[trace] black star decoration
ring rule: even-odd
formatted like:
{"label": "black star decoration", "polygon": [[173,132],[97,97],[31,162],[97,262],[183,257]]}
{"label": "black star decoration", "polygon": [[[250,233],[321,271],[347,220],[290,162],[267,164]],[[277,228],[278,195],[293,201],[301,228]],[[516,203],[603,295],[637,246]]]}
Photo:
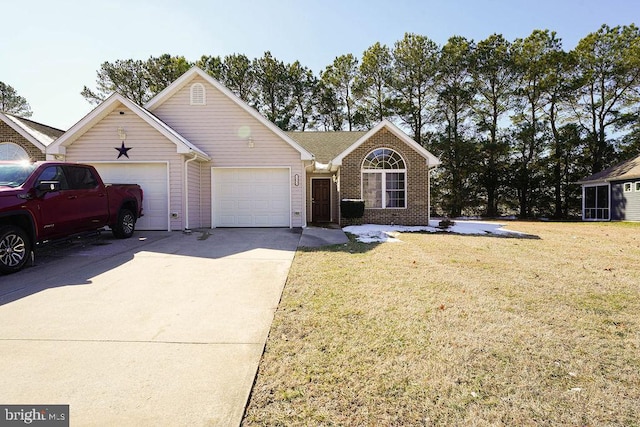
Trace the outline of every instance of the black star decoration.
{"label": "black star decoration", "polygon": [[117,157],[118,159],[124,155],[125,157],[129,158],[128,153],[128,151],[132,148],[127,148],[126,149],[125,144],[123,140],[121,147],[113,147],[118,151],[119,151],[118,157]]}

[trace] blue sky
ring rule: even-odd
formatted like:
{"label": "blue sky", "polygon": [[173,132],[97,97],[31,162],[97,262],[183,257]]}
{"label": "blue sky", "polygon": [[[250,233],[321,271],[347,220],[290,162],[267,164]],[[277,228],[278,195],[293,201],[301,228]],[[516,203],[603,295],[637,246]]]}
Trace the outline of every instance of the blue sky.
{"label": "blue sky", "polygon": [[246,54],[249,58],[260,57],[267,49],[278,59],[288,63],[298,60],[317,74],[337,56],[351,52],[359,58],[364,50],[378,41],[391,47],[408,32],[424,35],[442,46],[450,36],[459,35],[478,41],[494,33],[502,34],[509,40],[528,36],[535,28],[557,31],[567,50],[572,49],[580,39],[604,24],[611,26],[637,24],[640,17],[640,3],[632,0],[391,0],[328,0],[324,1],[292,0],[255,1],[251,0],[57,0],[3,1],[0,43],[0,80],[12,86],[29,102],[34,113],[31,119],[67,130],[93,108],[80,94],[84,85],[95,87],[96,73],[102,62],[120,59],[145,59],[163,54],[182,55],[193,62],[202,55]]}

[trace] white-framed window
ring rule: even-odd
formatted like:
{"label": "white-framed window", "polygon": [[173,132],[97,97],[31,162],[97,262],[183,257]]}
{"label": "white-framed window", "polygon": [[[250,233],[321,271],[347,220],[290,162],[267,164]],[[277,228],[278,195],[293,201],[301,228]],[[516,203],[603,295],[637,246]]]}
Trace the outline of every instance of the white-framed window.
{"label": "white-framed window", "polygon": [[389,209],[406,208],[407,204],[406,196],[407,192],[406,165],[404,159],[396,151],[386,148],[379,148],[370,152],[364,159],[361,172],[362,178],[362,198],[365,202],[365,208],[382,209]]}
{"label": "white-framed window", "polygon": [[19,145],[11,142],[0,142],[0,160],[28,160],[30,159],[29,155],[25,149]]}
{"label": "white-framed window", "polygon": [[190,105],[206,105],[206,93],[204,85],[200,83],[195,83],[191,85],[190,92]]}
{"label": "white-framed window", "polygon": [[640,181],[636,182],[635,183],[635,190],[636,192],[640,192]]}
{"label": "white-framed window", "polygon": [[633,191],[632,190],[632,184],[631,182],[627,182],[623,184],[624,191],[625,193]]}

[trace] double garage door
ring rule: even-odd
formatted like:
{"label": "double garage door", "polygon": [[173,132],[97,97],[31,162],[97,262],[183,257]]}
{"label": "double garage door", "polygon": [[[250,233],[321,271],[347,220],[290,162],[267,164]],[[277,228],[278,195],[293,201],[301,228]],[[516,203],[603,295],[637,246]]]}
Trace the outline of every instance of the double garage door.
{"label": "double garage door", "polygon": [[168,221],[168,184],[167,163],[93,163],[105,183],[135,183],[140,185],[144,192],[143,209],[144,216],[139,219],[136,225],[137,230],[167,230],[169,226]]}
{"label": "double garage door", "polygon": [[[291,227],[290,168],[214,168],[212,170],[212,206],[214,227]],[[106,183],[138,183],[144,191],[143,209],[144,215],[135,226],[139,230],[169,230],[169,208],[168,173],[166,163],[98,163],[86,162],[93,165]]]}
{"label": "double garage door", "polygon": [[290,213],[291,209],[290,196],[290,168],[219,168],[213,167],[212,172],[213,227],[290,227],[291,223]]}

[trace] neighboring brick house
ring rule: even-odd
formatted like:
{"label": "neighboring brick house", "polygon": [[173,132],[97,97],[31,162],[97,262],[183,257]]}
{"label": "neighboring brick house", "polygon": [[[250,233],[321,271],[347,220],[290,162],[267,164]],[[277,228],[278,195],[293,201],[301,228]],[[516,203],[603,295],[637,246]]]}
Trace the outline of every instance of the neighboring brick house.
{"label": "neighboring brick house", "polygon": [[0,160],[33,160],[31,161],[45,160],[45,150],[47,146],[64,133],[64,131],[27,119],[4,112],[0,112]]}
{"label": "neighboring brick house", "polygon": [[[368,132],[288,132],[290,136],[315,156],[316,162],[308,173],[307,196],[309,201],[307,216],[312,223],[335,222],[344,225],[359,223],[418,225],[428,224],[430,217],[430,170],[440,164],[439,160],[389,121],[384,120]],[[340,217],[340,199],[361,199],[365,201],[365,210],[363,219],[350,220]]]}
{"label": "neighboring brick house", "polygon": [[600,172],[580,180],[578,183],[582,185],[582,219],[586,221],[640,221],[640,156],[620,163]]}

